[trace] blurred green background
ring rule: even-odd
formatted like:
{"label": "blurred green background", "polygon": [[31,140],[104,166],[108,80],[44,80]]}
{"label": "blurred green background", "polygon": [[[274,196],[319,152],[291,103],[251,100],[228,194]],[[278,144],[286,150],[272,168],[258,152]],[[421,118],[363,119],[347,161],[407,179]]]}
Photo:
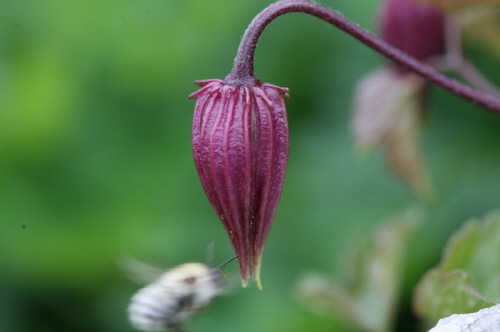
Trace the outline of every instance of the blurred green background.
{"label": "blurred green background", "polygon": [[[225,233],[202,190],[191,156],[190,135],[194,102],[186,97],[197,89],[193,80],[225,77],[230,72],[240,38],[252,17],[272,1],[264,0],[2,1],[0,10],[0,332],[90,331],[97,332],[134,331],[127,321],[126,310],[130,296],[140,287],[128,280],[115,262],[125,256],[166,267],[190,261],[204,261],[207,244],[215,242],[217,263],[234,255]],[[367,233],[385,217],[420,203],[399,180],[386,171],[382,153],[375,153],[364,161],[354,153],[350,129],[351,95],[357,80],[383,62],[377,54],[336,29],[306,14],[289,14],[273,22],[263,35],[256,54],[256,73],[261,80],[290,88],[289,113],[291,139],[290,162],[280,206],[266,247],[262,270],[263,290],[239,288],[236,263],[226,267],[237,281],[229,295],[218,298],[204,313],[189,324],[192,331],[292,331],[352,331],[348,327],[312,313],[294,299],[293,286],[301,272],[312,270],[324,271],[339,281],[342,273],[340,258],[360,235]],[[411,244],[398,318],[400,331],[411,331],[410,301],[412,289],[424,271],[436,264],[447,236],[470,216],[480,216],[500,205],[500,118],[435,87],[431,89],[429,117],[422,143],[427,163],[440,199],[426,207],[427,221]],[[336,9],[364,27],[375,31],[376,0],[321,0],[323,4]],[[483,50],[470,47],[468,52],[484,73],[498,73],[500,62]],[[490,78],[500,83],[499,76]]]}

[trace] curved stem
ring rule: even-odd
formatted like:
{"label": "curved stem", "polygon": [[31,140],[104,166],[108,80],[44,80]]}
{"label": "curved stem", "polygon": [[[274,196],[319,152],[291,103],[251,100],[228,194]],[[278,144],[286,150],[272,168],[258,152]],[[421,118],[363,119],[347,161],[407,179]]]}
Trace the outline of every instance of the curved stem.
{"label": "curved stem", "polygon": [[436,84],[451,92],[486,108],[496,113],[500,113],[500,100],[486,93],[479,91],[450,78],[442,74],[431,66],[421,62],[385,42],[333,10],[316,3],[305,0],[281,0],[269,6],[256,16],[247,29],[240,44],[232,72],[226,77],[225,81],[230,84],[245,85],[256,85],[259,81],[254,75],[254,67],[253,63],[255,50],[259,37],[270,22],[281,15],[292,12],[303,12],[317,17],[341,29],[376,51]]}

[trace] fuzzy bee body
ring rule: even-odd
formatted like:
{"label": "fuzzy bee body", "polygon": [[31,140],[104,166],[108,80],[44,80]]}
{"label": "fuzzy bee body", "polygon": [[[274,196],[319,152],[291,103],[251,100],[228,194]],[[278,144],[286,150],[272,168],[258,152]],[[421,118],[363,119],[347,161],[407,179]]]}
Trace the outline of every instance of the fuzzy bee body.
{"label": "fuzzy bee body", "polygon": [[178,266],[161,274],[155,281],[138,291],[132,298],[128,310],[130,321],[135,328],[144,331],[152,331],[165,330],[180,331],[184,322],[189,316],[205,307],[212,299],[223,291],[226,287],[225,277],[219,268],[211,268],[201,263],[187,263]]}

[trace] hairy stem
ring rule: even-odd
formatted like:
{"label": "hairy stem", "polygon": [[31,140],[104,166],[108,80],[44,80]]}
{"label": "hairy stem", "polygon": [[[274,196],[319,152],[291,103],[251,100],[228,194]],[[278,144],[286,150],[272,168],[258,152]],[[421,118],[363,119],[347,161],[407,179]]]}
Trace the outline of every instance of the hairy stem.
{"label": "hairy stem", "polygon": [[432,82],[457,95],[484,107],[496,113],[500,113],[500,100],[486,93],[479,91],[450,78],[442,74],[431,66],[417,60],[370,33],[337,12],[320,4],[304,0],[283,0],[270,5],[257,15],[246,30],[239,47],[232,72],[225,79],[226,83],[240,85],[252,86],[260,82],[254,75],[254,56],[257,43],[260,36],[269,23],[281,15],[292,12],[301,12],[315,16],[341,29],[378,52]]}

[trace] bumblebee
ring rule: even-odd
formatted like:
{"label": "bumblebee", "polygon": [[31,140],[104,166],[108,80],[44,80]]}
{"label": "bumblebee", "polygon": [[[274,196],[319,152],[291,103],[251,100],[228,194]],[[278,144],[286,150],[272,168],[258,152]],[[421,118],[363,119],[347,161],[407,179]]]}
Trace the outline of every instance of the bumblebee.
{"label": "bumblebee", "polygon": [[159,331],[163,330],[182,331],[183,323],[194,313],[199,311],[209,304],[212,299],[227,288],[227,281],[221,267],[239,256],[238,255],[218,266],[213,268],[203,263],[186,263],[159,274],[155,268],[143,263],[134,261],[133,265],[135,270],[145,278],[154,280],[148,285],[138,291],[132,298],[128,309],[129,319],[133,326],[139,330],[146,331]]}

